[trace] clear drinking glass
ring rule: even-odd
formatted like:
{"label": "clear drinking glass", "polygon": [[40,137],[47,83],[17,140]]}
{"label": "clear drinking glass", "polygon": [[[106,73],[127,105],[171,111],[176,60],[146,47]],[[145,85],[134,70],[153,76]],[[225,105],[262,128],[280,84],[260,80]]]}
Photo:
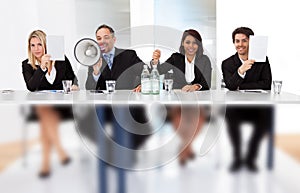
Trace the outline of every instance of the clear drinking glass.
{"label": "clear drinking glass", "polygon": [[173,79],[164,79],[164,87],[166,92],[167,90],[167,93],[171,93],[173,89]]}
{"label": "clear drinking glass", "polygon": [[108,93],[114,93],[115,91],[115,84],[116,84],[115,80],[106,80],[106,89]]}
{"label": "clear drinking glass", "polygon": [[65,94],[67,94],[71,92],[72,80],[63,80],[62,82],[63,86],[63,90]]}
{"label": "clear drinking glass", "polygon": [[278,80],[274,80],[273,83],[273,88],[274,94],[280,94],[282,85],[282,81]]}

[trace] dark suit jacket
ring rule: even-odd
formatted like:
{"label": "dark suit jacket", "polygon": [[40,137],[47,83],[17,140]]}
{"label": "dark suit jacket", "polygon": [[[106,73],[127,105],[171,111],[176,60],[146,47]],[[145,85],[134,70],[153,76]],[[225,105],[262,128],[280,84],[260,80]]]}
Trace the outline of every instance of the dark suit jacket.
{"label": "dark suit jacket", "polygon": [[[71,65],[67,57],[65,55],[65,61],[55,61],[56,75],[56,77],[52,85],[47,80],[45,76],[47,72],[47,71],[43,72],[39,66],[37,66],[37,69],[33,69],[31,65],[29,64],[29,60],[27,59],[22,62],[22,71],[23,75],[26,85],[27,89],[31,91],[46,90],[61,90],[63,89],[62,80],[72,80],[74,85],[78,85],[78,82]],[[62,119],[68,119],[73,118],[73,113],[71,108],[67,106],[54,106],[53,108],[57,110],[59,113]],[[33,110],[27,119],[34,120],[38,119],[34,111]]]}
{"label": "dark suit jacket", "polygon": [[240,77],[238,73],[238,69],[242,64],[241,60],[239,58],[237,52],[236,54],[228,58],[222,62],[222,68],[223,76],[226,86],[229,90],[236,90],[239,88],[240,90],[247,89],[259,89],[270,90],[271,88],[272,77],[271,72],[270,64],[269,63],[268,58],[266,58],[266,62],[255,62],[252,66],[252,68],[247,71],[246,74],[245,78]]}
{"label": "dark suit jacket", "polygon": [[27,89],[31,91],[46,90],[61,90],[63,89],[62,80],[72,80],[74,85],[75,83],[77,86],[77,79],[74,73],[71,65],[67,57],[65,55],[65,61],[55,61],[55,67],[57,72],[56,77],[53,84],[51,84],[47,81],[45,76],[47,72],[47,71],[43,72],[39,66],[36,70],[32,68],[32,67],[28,62],[30,61],[27,59],[22,62],[22,71],[23,75],[26,85]]}
{"label": "dark suit jacket", "polygon": [[114,54],[112,69],[110,70],[105,60],[102,60],[103,64],[101,68],[101,75],[96,83],[92,75],[93,71],[93,67],[89,67],[88,72],[88,77],[86,83],[86,90],[94,90],[96,89],[105,90],[106,86],[105,81],[108,80],[116,80],[116,89],[132,89],[136,87],[140,82],[140,77],[143,67],[143,61],[139,58],[134,50],[127,50],[115,48],[115,56]]}
{"label": "dark suit jacket", "polygon": [[[105,60],[102,60],[101,74],[97,82],[93,79],[93,67],[89,67],[88,72],[88,77],[86,83],[86,89],[89,90],[106,90],[106,80],[116,80],[116,90],[124,89],[129,90],[134,88],[140,84],[140,77],[144,64],[140,58],[139,58],[134,50],[127,50],[115,48],[115,56],[114,54],[112,69],[110,70]],[[129,106],[129,108],[132,118],[136,121],[140,123],[147,123],[148,121],[147,115],[144,106],[134,105],[136,106]],[[130,133],[132,136],[132,147],[137,148],[143,143],[148,136],[146,135],[141,135]],[[105,110],[105,121],[112,121],[113,117],[112,109],[107,106]],[[132,128],[135,130],[140,128]],[[130,115],[125,114],[125,117]],[[152,128],[145,128],[150,130]]]}
{"label": "dark suit jacket", "polygon": [[[171,69],[173,69],[173,75],[174,83],[173,87],[176,89],[180,89],[184,86],[188,84],[186,81],[185,76],[185,56],[179,53],[173,53],[166,61],[165,63],[161,64],[159,64],[157,68],[160,73],[160,74],[164,74],[168,72]],[[201,90],[208,90],[209,86],[200,70],[200,65],[201,65],[208,62],[210,63],[208,57],[204,55],[200,58],[200,60],[199,61],[195,61],[195,71],[194,69],[195,75],[195,79],[190,83],[193,84],[199,84],[202,86]],[[207,73],[211,73],[211,71],[209,72],[205,72]]]}
{"label": "dark suit jacket", "polygon": [[[222,68],[223,76],[226,86],[230,90],[234,90],[241,89],[239,90],[248,89],[258,89],[271,90],[271,85],[272,79],[271,70],[268,58],[266,58],[266,62],[255,62],[252,66],[252,68],[247,71],[244,79],[238,75],[238,68],[243,64],[239,58],[237,53],[222,62]],[[226,109],[226,116],[228,119],[228,121],[236,122],[241,121],[249,121],[262,124],[266,127],[267,124],[270,124],[270,121],[272,121],[272,117],[271,113],[273,108],[272,107],[258,106],[249,107],[239,106],[235,107],[228,106]]]}

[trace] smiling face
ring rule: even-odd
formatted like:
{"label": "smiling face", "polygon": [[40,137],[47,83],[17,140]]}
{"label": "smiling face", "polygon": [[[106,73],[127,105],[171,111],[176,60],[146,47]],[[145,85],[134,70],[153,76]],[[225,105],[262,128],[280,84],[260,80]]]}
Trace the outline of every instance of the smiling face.
{"label": "smiling face", "polygon": [[45,54],[45,50],[42,43],[40,39],[36,37],[32,37],[30,40],[30,48],[33,55],[39,60],[41,60],[41,57]]}
{"label": "smiling face", "polygon": [[195,56],[198,49],[198,45],[196,41],[197,41],[193,36],[189,35],[187,36],[186,37],[183,42],[182,45],[184,48],[185,54],[188,56]]}
{"label": "smiling face", "polygon": [[110,32],[108,28],[100,28],[96,33],[96,38],[101,50],[103,53],[107,53],[111,51],[113,49],[116,39],[112,33]]}
{"label": "smiling face", "polygon": [[244,34],[236,34],[234,40],[234,45],[239,56],[245,58],[245,57],[248,58],[249,41],[249,38]]}

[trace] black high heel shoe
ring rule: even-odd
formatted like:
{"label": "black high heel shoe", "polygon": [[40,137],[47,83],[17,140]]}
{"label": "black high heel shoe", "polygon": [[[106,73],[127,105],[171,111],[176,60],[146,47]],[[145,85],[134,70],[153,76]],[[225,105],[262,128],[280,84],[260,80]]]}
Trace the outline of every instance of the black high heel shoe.
{"label": "black high heel shoe", "polygon": [[40,172],[39,172],[38,176],[40,177],[38,178],[44,179],[48,178],[51,174],[51,172],[49,171],[42,171]]}
{"label": "black high heel shoe", "polygon": [[180,166],[184,167],[186,165],[187,161],[186,159],[180,159],[179,162]]}
{"label": "black high heel shoe", "polygon": [[71,162],[71,158],[69,157],[68,157],[60,163],[63,165],[67,165]]}
{"label": "black high heel shoe", "polygon": [[189,156],[186,151],[186,149],[182,151],[179,156],[179,162],[180,166],[185,166],[186,165],[189,158]]}
{"label": "black high heel shoe", "polygon": [[194,152],[191,152],[189,155],[189,159],[192,160],[194,160],[196,156]]}

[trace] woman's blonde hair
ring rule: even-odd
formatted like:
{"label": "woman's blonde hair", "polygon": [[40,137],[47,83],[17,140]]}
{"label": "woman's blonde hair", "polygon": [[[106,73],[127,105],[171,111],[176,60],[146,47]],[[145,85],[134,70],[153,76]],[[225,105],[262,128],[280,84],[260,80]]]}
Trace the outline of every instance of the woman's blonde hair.
{"label": "woman's blonde hair", "polygon": [[46,34],[41,30],[36,30],[32,32],[31,32],[28,38],[28,58],[30,63],[33,68],[33,69],[37,69],[36,64],[37,59],[33,54],[31,50],[31,47],[30,42],[32,38],[36,38],[40,39],[40,40],[45,51],[46,54]]}

